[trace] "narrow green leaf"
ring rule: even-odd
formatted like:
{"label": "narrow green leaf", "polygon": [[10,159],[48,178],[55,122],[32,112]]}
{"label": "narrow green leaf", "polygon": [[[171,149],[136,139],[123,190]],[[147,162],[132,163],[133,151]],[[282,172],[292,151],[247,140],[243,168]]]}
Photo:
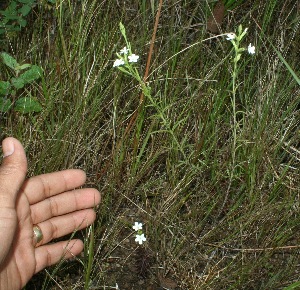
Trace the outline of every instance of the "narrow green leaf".
{"label": "narrow green leaf", "polygon": [[282,55],[273,45],[274,44],[271,44],[273,48],[277,54],[280,60],[281,60],[288,70],[298,84],[299,86],[300,84],[300,79],[291,67],[286,61]]}
{"label": "narrow green leaf", "polygon": [[298,84],[299,86],[300,84],[300,79],[293,69],[291,67],[284,58],[280,52],[276,48],[266,35],[264,35],[263,31],[261,31],[263,36],[264,37],[265,37],[278,56],[279,58],[286,67],[291,75],[292,75],[295,80]]}
{"label": "narrow green leaf", "polygon": [[119,23],[119,28],[121,32],[121,33],[123,36],[125,40],[127,48],[129,49],[129,53],[131,54],[131,46],[127,39],[126,35],[126,31],[124,25],[123,26],[122,22]]}
{"label": "narrow green leaf", "polygon": [[18,99],[15,104],[14,110],[24,114],[34,112],[39,112],[42,110],[42,106],[40,104],[35,98],[31,97],[25,97]]}
{"label": "narrow green leaf", "polygon": [[242,31],[242,25],[239,25],[238,28],[238,34],[241,35]]}
{"label": "narrow green leaf", "polygon": [[16,69],[17,70],[21,70],[31,67],[31,64],[22,64],[24,65],[17,66]]}
{"label": "narrow green leaf", "polygon": [[121,33],[126,40],[126,31],[124,26],[121,21],[119,24],[119,26]]}
{"label": "narrow green leaf", "polygon": [[119,70],[128,75],[132,76],[133,75],[129,73],[124,67],[120,66],[116,68],[120,69]]}
{"label": "narrow green leaf", "polygon": [[285,290],[299,289],[300,285],[300,281],[296,282],[282,289]]}

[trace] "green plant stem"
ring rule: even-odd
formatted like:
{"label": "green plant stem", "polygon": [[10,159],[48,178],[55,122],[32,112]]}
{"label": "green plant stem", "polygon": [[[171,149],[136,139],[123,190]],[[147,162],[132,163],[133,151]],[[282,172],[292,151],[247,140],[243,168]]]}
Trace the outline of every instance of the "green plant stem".
{"label": "green plant stem", "polygon": [[93,263],[94,247],[94,226],[93,224],[89,227],[88,232],[88,237],[86,241],[85,247],[85,253],[87,256],[86,260],[87,264],[85,264],[85,268],[84,275],[85,281],[84,288],[85,290],[90,289],[90,285],[91,273]]}
{"label": "green plant stem", "polygon": [[232,78],[232,95],[231,102],[232,106],[233,124],[233,131],[232,129],[233,136],[232,151],[231,166],[229,178],[229,183],[226,192],[225,196],[220,212],[221,213],[228,199],[229,194],[234,176],[235,175],[236,161],[237,138],[237,129],[238,125],[237,121],[236,104],[236,96],[237,86],[236,84],[238,72],[238,68],[237,64],[239,60],[239,50],[240,40],[237,36],[236,43],[234,46],[235,50],[235,54],[233,71]]}
{"label": "green plant stem", "polygon": [[59,4],[60,10],[59,19],[59,23],[58,28],[59,26],[59,31],[60,41],[61,41],[64,58],[65,64],[67,69],[68,75],[71,81],[72,78],[70,69],[67,54],[67,49],[65,41],[63,34],[62,28],[63,26],[63,20],[62,22],[63,16],[63,1],[60,1],[60,6]]}

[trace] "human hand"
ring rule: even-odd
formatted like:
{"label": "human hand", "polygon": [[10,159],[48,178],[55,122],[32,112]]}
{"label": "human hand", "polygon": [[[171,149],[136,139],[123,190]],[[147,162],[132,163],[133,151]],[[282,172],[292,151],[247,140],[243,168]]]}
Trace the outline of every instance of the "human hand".
{"label": "human hand", "polygon": [[[0,289],[19,290],[30,280],[33,275],[43,269],[60,261],[62,257],[70,259],[83,251],[83,241],[76,239],[47,244],[52,240],[89,226],[94,221],[96,216],[93,207],[100,203],[100,193],[95,189],[88,188],[73,190],[84,184],[86,177],[84,172],[80,170],[67,170],[33,177],[25,180],[27,169],[27,162],[24,150],[20,142],[10,136],[3,141],[2,146],[4,157],[0,170]],[[43,234],[43,239],[35,246],[33,230],[33,225],[38,225]]]}

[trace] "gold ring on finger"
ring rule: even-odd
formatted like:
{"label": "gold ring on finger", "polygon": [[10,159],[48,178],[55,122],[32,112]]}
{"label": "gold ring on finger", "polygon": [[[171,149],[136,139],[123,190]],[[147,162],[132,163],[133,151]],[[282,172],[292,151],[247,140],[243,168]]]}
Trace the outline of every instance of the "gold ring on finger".
{"label": "gold ring on finger", "polygon": [[33,228],[33,240],[34,246],[35,246],[43,240],[43,234],[39,226],[38,225],[34,225]]}

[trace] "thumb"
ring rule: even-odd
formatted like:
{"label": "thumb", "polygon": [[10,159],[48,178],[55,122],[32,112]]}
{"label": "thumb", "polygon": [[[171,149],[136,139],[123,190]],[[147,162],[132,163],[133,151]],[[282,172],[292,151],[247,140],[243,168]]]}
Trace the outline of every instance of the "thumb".
{"label": "thumb", "polygon": [[19,141],[11,137],[9,137],[3,140],[2,145],[3,154],[4,158],[0,167],[0,208],[7,207],[14,208],[17,195],[25,179],[27,170],[27,161],[24,149],[22,145]]}
{"label": "thumb", "polygon": [[2,141],[2,147],[4,158],[1,166],[0,167],[0,233],[0,265],[1,265],[11,246],[17,225],[16,200],[17,195],[25,179],[27,168],[27,161],[23,147],[19,141],[11,137],[9,137]]}

